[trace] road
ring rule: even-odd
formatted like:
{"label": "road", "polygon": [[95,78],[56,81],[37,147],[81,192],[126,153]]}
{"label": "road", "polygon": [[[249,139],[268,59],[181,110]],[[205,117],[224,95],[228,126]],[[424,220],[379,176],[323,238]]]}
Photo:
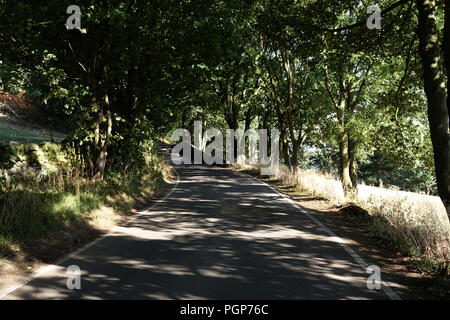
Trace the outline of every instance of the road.
{"label": "road", "polygon": [[[4,299],[382,299],[399,298],[390,288],[385,286],[380,290],[367,289],[367,276],[365,262],[339,239],[312,214],[292,204],[273,189],[251,177],[222,168],[198,166],[178,166],[179,181],[168,196],[124,225],[116,228],[113,232],[69,257],[59,265],[52,266],[8,295]],[[79,266],[81,273],[81,290],[71,290],[67,288],[67,266]]]}

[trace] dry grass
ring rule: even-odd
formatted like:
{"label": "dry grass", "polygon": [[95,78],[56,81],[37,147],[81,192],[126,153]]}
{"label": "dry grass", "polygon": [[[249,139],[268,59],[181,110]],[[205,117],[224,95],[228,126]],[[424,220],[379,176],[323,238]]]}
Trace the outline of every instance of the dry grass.
{"label": "dry grass", "polygon": [[[408,192],[368,186],[359,184],[357,204],[368,211],[373,217],[370,227],[375,235],[390,240],[399,247],[405,253],[416,256],[421,256],[432,261],[443,263],[450,261],[450,226],[445,209],[440,198]],[[301,170],[295,175],[285,166],[281,165],[275,178],[287,185],[295,186],[299,189],[319,197],[327,198],[334,206],[342,206],[348,202],[344,195],[341,183],[337,177],[311,170]],[[260,172],[258,168],[254,167],[251,171]]]}
{"label": "dry grass", "polygon": [[341,184],[334,176],[326,174],[322,174],[312,170],[299,170],[295,176],[286,166],[281,166],[278,171],[276,178],[281,180],[286,184],[298,186],[303,190],[308,192],[316,196],[325,198],[332,202],[332,204],[336,206],[344,204],[346,201]]}
{"label": "dry grass", "polygon": [[391,224],[394,235],[407,241],[415,254],[423,254],[428,258],[435,261],[450,261],[450,226],[446,211],[439,197],[423,195],[414,193],[360,185],[358,187],[358,204],[367,210],[372,214],[384,217]]}

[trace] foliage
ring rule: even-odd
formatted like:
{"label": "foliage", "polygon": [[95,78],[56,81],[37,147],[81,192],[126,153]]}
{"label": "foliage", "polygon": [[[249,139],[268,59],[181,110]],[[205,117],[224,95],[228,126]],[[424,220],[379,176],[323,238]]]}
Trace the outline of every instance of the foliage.
{"label": "foliage", "polygon": [[[192,131],[195,120],[202,121],[204,129],[215,127],[221,129],[280,129],[281,158],[290,171],[317,169],[339,176],[345,197],[357,199],[359,182],[431,194],[444,195],[447,170],[437,170],[449,159],[446,142],[431,133],[444,126],[430,125],[435,105],[423,93],[433,81],[427,66],[420,62],[424,56],[424,39],[447,39],[444,30],[446,15],[441,3],[433,10],[435,28],[418,28],[424,25],[423,1],[382,0],[377,3],[383,9],[382,30],[369,30],[366,26],[368,2],[353,0],[328,1],[324,0],[279,1],[265,0],[237,1],[128,1],[122,0],[100,1],[86,0],[81,3],[83,32],[67,29],[64,24],[69,0],[31,1],[4,1],[0,32],[0,102],[11,104],[14,110],[30,108],[35,111],[29,117],[51,129],[68,133],[62,145],[82,177],[116,185],[132,177],[137,181],[145,175],[149,150],[153,150],[157,136],[168,136],[176,128],[182,127]],[[441,112],[437,120],[447,122],[448,112]],[[448,63],[443,49],[442,55],[443,63]],[[440,74],[448,73],[448,66]],[[429,35],[435,29],[436,36]]]}

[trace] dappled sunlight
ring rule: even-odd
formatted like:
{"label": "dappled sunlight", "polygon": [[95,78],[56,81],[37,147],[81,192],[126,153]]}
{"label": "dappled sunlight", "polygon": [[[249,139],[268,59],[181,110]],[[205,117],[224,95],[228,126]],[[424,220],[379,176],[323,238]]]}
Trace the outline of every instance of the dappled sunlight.
{"label": "dappled sunlight", "polygon": [[287,239],[299,237],[300,238],[313,240],[324,241],[331,241],[329,236],[316,235],[298,230],[280,227],[278,228],[262,228],[259,230],[249,232],[235,231],[231,231],[232,235],[242,239],[252,240],[250,239],[262,239],[267,238],[275,240],[278,239]]}
{"label": "dappled sunlight", "polygon": [[[387,221],[388,225],[374,226],[383,233],[400,239],[399,241],[407,242],[414,254],[425,254],[429,257],[438,261],[448,259],[450,255],[450,223],[444,205],[439,197],[409,192],[364,185],[358,185],[357,204],[368,211],[372,215],[381,217],[383,221]],[[345,204],[348,200],[344,197],[342,185],[338,178],[312,170],[299,170],[296,175],[282,165],[276,175],[283,183],[324,198],[329,200],[333,205],[340,206]]]}
{"label": "dappled sunlight", "polygon": [[[115,232],[81,254],[64,263],[57,271],[35,280],[26,287],[15,292],[11,297],[31,298],[52,297],[75,299],[81,298],[92,299],[98,298],[117,299],[129,298],[137,299],[347,299],[352,297],[376,299],[385,298],[382,293],[367,289],[365,272],[338,243],[306,216],[281,199],[264,185],[247,183],[243,185],[233,183],[231,187],[225,188],[214,183],[215,177],[227,176],[233,182],[235,174],[228,170],[186,167],[177,168],[183,180],[172,193],[170,198],[159,203],[157,208],[146,212],[123,226],[116,228]],[[90,270],[82,273],[82,290],[70,290],[66,289],[64,266],[77,265],[83,270]],[[236,209],[232,213],[222,210],[226,206]]]}

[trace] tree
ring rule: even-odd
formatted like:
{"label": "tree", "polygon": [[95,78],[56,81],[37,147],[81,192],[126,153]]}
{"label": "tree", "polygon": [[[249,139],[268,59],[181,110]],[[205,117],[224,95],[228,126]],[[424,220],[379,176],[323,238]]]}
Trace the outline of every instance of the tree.
{"label": "tree", "polygon": [[[449,111],[447,103],[446,88],[443,65],[443,53],[439,42],[440,36],[436,23],[436,6],[435,1],[416,0],[419,16],[419,22],[417,27],[417,31],[420,42],[420,53],[422,60],[423,69],[424,87],[428,102],[428,116],[430,127],[431,139],[433,146],[437,186],[439,195],[442,200],[450,219],[450,148],[449,125]],[[449,16],[448,2],[446,2],[446,8],[445,23],[448,30]],[[446,33],[445,37],[447,45],[449,35]],[[446,56],[448,64],[448,50],[446,50]]]}

